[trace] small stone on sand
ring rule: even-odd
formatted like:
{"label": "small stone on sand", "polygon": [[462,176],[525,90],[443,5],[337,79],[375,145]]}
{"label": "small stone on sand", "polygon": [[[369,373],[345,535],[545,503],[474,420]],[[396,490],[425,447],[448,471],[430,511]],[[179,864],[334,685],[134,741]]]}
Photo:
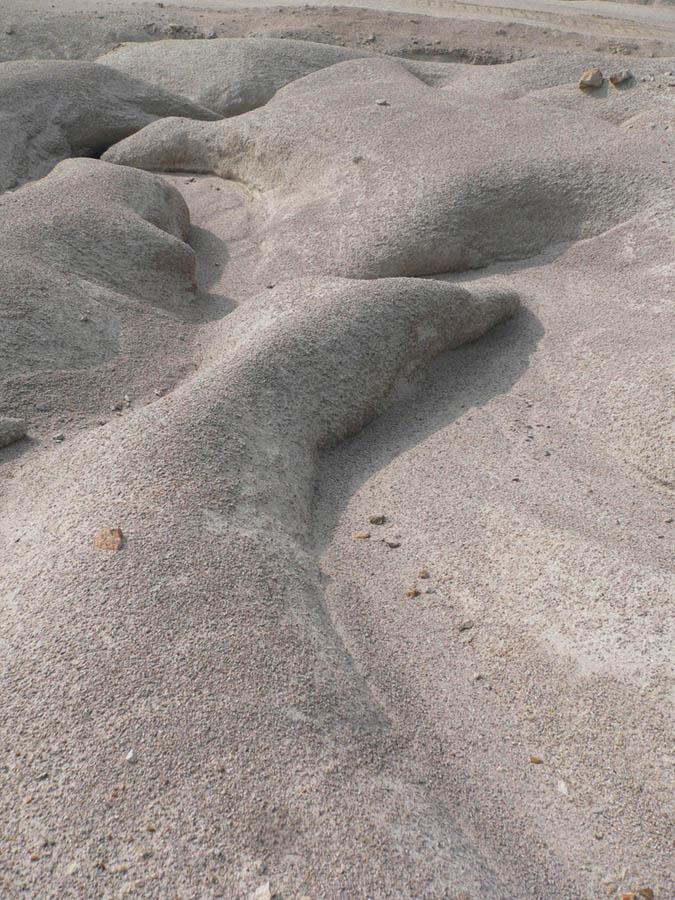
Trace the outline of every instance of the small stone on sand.
{"label": "small stone on sand", "polygon": [[601,71],[597,67],[584,72],[579,82],[579,88],[583,89],[586,88],[597,88],[601,87],[604,81],[604,77]]}
{"label": "small stone on sand", "polygon": [[120,528],[105,528],[96,533],[94,537],[93,544],[95,549],[110,551],[118,551],[122,549],[124,537]]}
{"label": "small stone on sand", "polygon": [[624,83],[630,80],[634,77],[632,72],[629,70],[621,70],[620,72],[611,74],[609,77],[609,80],[612,85],[616,85]]}
{"label": "small stone on sand", "polygon": [[0,448],[7,446],[25,437],[26,433],[26,429],[25,424],[22,420],[14,418],[0,418]]}

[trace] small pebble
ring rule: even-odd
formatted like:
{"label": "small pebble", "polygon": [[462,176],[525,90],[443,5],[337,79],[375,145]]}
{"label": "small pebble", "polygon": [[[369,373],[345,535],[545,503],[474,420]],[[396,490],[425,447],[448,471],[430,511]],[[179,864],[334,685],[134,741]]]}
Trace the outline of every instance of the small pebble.
{"label": "small pebble", "polygon": [[370,538],[370,532],[360,532],[355,534],[355,538],[361,540],[362,540]]}
{"label": "small pebble", "polygon": [[629,70],[623,70],[617,73],[614,73],[609,76],[609,80],[612,85],[616,85],[624,83],[630,80],[634,77],[632,72]]}
{"label": "small pebble", "polygon": [[26,436],[26,424],[22,419],[9,418],[0,418],[0,448],[7,446],[15,442],[20,440]]}
{"label": "small pebble", "polygon": [[383,106],[389,106],[389,102],[385,99],[378,99],[374,102],[378,105]]}
{"label": "small pebble", "polygon": [[412,588],[406,592],[406,596],[411,597],[415,597],[420,595],[420,591],[415,587]]}
{"label": "small pebble", "polygon": [[131,749],[125,756],[126,761],[132,764],[136,763],[138,759],[138,755],[136,749]]}
{"label": "small pebble", "polygon": [[375,515],[371,515],[368,520],[370,524],[377,525],[379,526],[385,524],[386,520],[386,516],[379,514]]}
{"label": "small pebble", "polygon": [[543,764],[543,759],[540,757],[531,755],[529,758],[530,763],[537,765]]}
{"label": "small pebble", "polygon": [[388,547],[392,549],[399,548],[400,546],[400,542],[393,540],[386,540],[385,543]]}
{"label": "small pebble", "polygon": [[578,85],[580,89],[591,88],[595,89],[602,86],[604,82],[604,77],[601,71],[597,67],[592,69],[588,70],[582,75]]}
{"label": "small pebble", "polygon": [[93,541],[93,545],[95,549],[109,551],[118,551],[122,549],[124,544],[124,536],[120,528],[104,528],[95,534]]}
{"label": "small pebble", "polygon": [[471,620],[465,620],[458,625],[458,631],[463,632],[472,629],[474,626],[474,622]]}
{"label": "small pebble", "polygon": [[53,436],[53,440],[56,442],[63,442],[65,439],[65,435],[62,433],[57,433]]}

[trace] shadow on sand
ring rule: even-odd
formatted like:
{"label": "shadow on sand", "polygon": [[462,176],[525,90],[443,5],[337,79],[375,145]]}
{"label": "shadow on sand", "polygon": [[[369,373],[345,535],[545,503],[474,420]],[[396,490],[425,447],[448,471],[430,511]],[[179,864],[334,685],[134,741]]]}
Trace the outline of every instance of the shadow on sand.
{"label": "shadow on sand", "polygon": [[474,343],[441,354],[391,407],[357,435],[322,455],[319,462],[313,512],[314,549],[319,555],[327,547],[345,507],[363,484],[397,457],[449,425],[468,409],[482,406],[494,397],[508,392],[527,370],[531,356],[544,333],[542,323],[528,310],[522,307],[514,317],[498,326]]}

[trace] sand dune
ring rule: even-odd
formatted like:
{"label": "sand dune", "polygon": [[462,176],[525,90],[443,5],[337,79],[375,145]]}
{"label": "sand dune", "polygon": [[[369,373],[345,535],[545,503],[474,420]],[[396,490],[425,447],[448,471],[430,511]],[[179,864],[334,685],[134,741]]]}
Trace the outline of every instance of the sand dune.
{"label": "sand dune", "polygon": [[[671,897],[674,776],[672,345],[675,232],[671,59],[549,51],[494,67],[379,57],[372,46],[336,47],[292,40],[189,40],[125,45],[95,62],[0,62],[0,176],[0,601],[0,895],[9,898],[272,898],[415,898],[547,900]],[[576,86],[582,71],[631,67],[634,79],[589,93]]]}

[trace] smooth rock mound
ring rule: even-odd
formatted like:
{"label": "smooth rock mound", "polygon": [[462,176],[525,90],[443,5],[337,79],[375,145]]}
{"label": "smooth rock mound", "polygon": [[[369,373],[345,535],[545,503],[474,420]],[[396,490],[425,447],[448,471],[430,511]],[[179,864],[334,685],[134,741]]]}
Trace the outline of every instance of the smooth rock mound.
{"label": "smooth rock mound", "polygon": [[71,156],[96,156],[109,146],[162,116],[181,116],[202,119],[217,119],[217,114],[191,101],[122,73],[115,72],[94,63],[43,60],[0,63],[0,191],[15,188],[26,181],[45,176],[58,161]]}
{"label": "smooth rock mound", "polygon": [[310,73],[345,60],[370,55],[365,52],[307,41],[258,38],[254,39],[217,39],[205,42],[179,42],[127,43],[99,58],[100,63],[187,97],[225,116],[237,115],[263,105],[283,86]]}
{"label": "smooth rock mound", "polygon": [[[360,677],[323,607],[320,570],[311,552],[309,523],[318,449],[358,430],[385,406],[399,382],[435,353],[473,338],[515,309],[515,295],[405,280],[359,282],[322,279],[285,285],[240,308],[219,324],[209,362],[170,396],[83,437],[55,458],[35,461],[31,490],[4,497],[0,528],[6,592],[22,599],[0,609],[5,659],[0,685],[6,700],[0,739],[15,740],[17,725],[31,721],[31,748],[49,748],[49,769],[61,773],[59,802],[25,804],[26,783],[35,777],[24,765],[9,768],[0,804],[7,827],[0,862],[15,877],[47,878],[55,892],[75,889],[80,897],[96,895],[101,833],[107,833],[108,885],[117,888],[125,883],[130,833],[146,820],[153,828],[154,863],[136,879],[134,889],[157,899],[194,884],[211,885],[212,859],[219,858],[219,895],[245,896],[240,887],[242,862],[264,856],[271,871],[282,873],[288,894],[309,869],[320,896],[337,896],[344,881],[332,859],[344,853],[358,865],[360,877],[376,884],[385,861],[398,896],[417,896],[418,884],[457,883],[486,900],[510,895],[500,877],[450,816],[419,792],[398,750],[396,767],[383,772],[369,764],[373,746],[388,740],[393,727]],[[32,861],[7,857],[3,851],[30,832],[58,833],[60,844],[88,861],[74,873],[43,855]],[[127,541],[123,553],[103,553],[92,547],[92,536],[104,521],[118,523]],[[397,823],[400,804],[423,825],[402,835]],[[128,761],[137,764],[141,778],[126,775],[128,790],[113,791]],[[261,831],[256,797],[262,798],[270,831]],[[176,843],[182,845],[180,865],[165,865]],[[335,809],[350,821],[349,828],[335,827]],[[339,777],[330,776],[331,760],[340,759]],[[45,511],[58,507],[58,530]],[[423,849],[433,839],[434,855],[429,863]],[[191,818],[191,841],[184,841],[186,817]],[[222,790],[223,767],[234,789]],[[39,566],[26,564],[39,547]],[[305,803],[305,784],[312,784],[311,803]],[[252,666],[254,646],[265,650]],[[29,669],[33,678],[12,678]]]}
{"label": "smooth rock mound", "polygon": [[46,178],[0,197],[0,240],[4,251],[0,261],[0,378],[53,369],[70,369],[96,365],[115,353],[124,341],[124,320],[135,310],[152,304],[163,310],[179,313],[194,301],[194,253],[186,243],[190,216],[181,195],[158,177],[96,160],[78,159],[61,162]]}
{"label": "smooth rock mound", "polygon": [[[106,151],[105,159],[141,168],[209,172],[238,181],[263,194],[268,212],[262,271],[273,278],[302,274],[333,274],[352,277],[419,276],[478,267],[497,260],[532,256],[551,244],[596,234],[634,213],[662,190],[667,176],[657,144],[643,143],[637,155],[635,139],[602,121],[590,130],[585,118],[527,101],[505,102],[476,91],[468,103],[465,95],[455,101],[450,91],[430,88],[392,59],[361,59],[338,64],[287,85],[264,107],[240,117],[212,124],[171,118],[155,124]],[[629,180],[625,175],[625,154],[636,156]]]}

